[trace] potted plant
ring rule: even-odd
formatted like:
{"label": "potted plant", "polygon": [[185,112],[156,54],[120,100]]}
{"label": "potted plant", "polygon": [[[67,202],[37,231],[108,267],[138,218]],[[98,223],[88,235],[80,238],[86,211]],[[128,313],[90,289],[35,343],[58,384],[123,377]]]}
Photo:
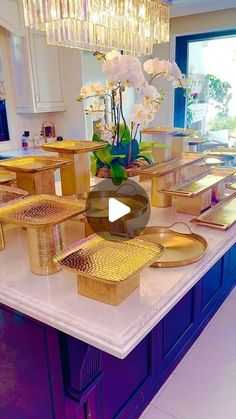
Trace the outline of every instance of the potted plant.
{"label": "potted plant", "polygon": [[210,101],[211,99],[217,112],[216,116],[211,120],[208,126],[209,131],[209,135],[211,139],[224,143],[228,143],[228,139],[229,135],[228,130],[231,129],[231,124],[232,122],[229,116],[229,103],[232,97],[231,89],[232,87],[230,83],[221,81],[220,79],[213,75],[208,74],[206,77],[206,80],[208,84],[208,96]]}
{"label": "potted plant", "polygon": [[[152,143],[142,142],[139,138],[139,131],[147,127],[154,118],[156,113],[159,109],[163,98],[163,92],[157,90],[153,83],[157,77],[162,76],[168,80],[172,80],[174,87],[185,87],[185,78],[176,64],[168,61],[162,61],[157,58],[148,60],[144,64],[144,70],[150,78],[149,81],[145,79],[141,63],[135,56],[124,55],[117,51],[113,51],[105,55],[99,52],[94,53],[97,59],[103,63],[103,71],[107,80],[107,85],[92,84],[81,88],[81,92],[77,100],[81,102],[86,99],[94,100],[85,110],[86,114],[91,116],[93,120],[98,121],[96,127],[96,132],[93,136],[93,141],[106,141],[106,147],[95,152],[91,158],[91,165],[92,173],[100,177],[111,177],[115,183],[119,184],[129,176],[129,169],[136,165],[137,166],[152,164],[152,156],[147,151],[152,147]],[[126,116],[124,113],[124,93],[127,88],[133,88],[136,92],[138,102],[133,107],[130,117],[130,122],[128,125]]]}

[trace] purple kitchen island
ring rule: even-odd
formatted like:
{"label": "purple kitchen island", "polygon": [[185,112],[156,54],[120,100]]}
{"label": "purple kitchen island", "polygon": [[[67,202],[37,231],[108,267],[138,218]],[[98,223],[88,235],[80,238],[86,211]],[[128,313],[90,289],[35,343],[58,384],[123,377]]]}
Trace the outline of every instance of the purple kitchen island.
{"label": "purple kitchen island", "polygon": [[[225,232],[194,226],[193,230],[206,238],[209,247],[203,259],[186,267],[166,269],[149,268],[141,275],[141,286],[117,308],[76,295],[76,278],[73,273],[63,271],[49,277],[39,277],[32,274],[28,268],[25,232],[19,228],[7,226],[5,230],[6,248],[0,255],[0,419],[87,419],[138,418],[149,402],[193,343],[235,285],[236,281],[236,226]],[[172,210],[161,211],[154,208],[151,223],[165,225],[178,220]],[[71,242],[78,238],[83,226],[77,222],[68,222],[65,227]],[[189,216],[178,216],[179,221],[189,221]]]}

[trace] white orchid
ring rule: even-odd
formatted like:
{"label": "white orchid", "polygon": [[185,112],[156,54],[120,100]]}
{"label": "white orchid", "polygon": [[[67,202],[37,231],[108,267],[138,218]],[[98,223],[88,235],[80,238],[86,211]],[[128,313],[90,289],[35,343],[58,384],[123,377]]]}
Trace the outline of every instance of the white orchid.
{"label": "white orchid", "polygon": [[146,81],[145,82],[139,89],[139,95],[141,103],[143,103],[145,107],[152,108],[153,104],[153,102],[160,102],[161,98],[161,96],[159,92],[157,91],[156,87],[152,86]]}
{"label": "white orchid", "polygon": [[116,50],[112,50],[112,51],[106,54],[106,60],[109,61],[113,59],[114,58],[120,58],[122,56],[120,52]]}
{"label": "white orchid", "polygon": [[133,108],[131,114],[131,121],[136,124],[143,128],[147,127],[150,122],[154,119],[154,115],[153,112],[144,107],[144,105],[142,104],[135,104]]}
{"label": "white orchid", "polygon": [[103,70],[109,83],[114,84],[119,84],[119,83],[123,86],[137,88],[141,86],[144,82],[144,76],[142,72],[141,62],[135,57],[131,56],[122,55],[118,58],[116,55],[113,59],[106,61],[103,65]]}
{"label": "white orchid", "polygon": [[114,128],[112,124],[107,124],[104,122],[100,122],[102,123],[97,124],[97,127],[100,133],[102,139],[107,142],[111,144],[113,142],[115,135]]}
{"label": "white orchid", "polygon": [[105,104],[99,104],[98,100],[95,100],[89,107],[85,109],[86,114],[91,116],[92,120],[95,121],[102,119],[104,119],[105,110],[106,110]]}

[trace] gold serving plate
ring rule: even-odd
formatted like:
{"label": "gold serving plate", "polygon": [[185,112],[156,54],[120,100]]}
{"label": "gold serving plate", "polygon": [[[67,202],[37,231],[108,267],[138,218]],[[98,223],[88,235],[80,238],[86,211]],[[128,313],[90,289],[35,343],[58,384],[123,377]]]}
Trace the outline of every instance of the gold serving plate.
{"label": "gold serving plate", "polygon": [[14,224],[26,227],[27,231],[28,248],[31,270],[34,274],[41,275],[49,275],[57,272],[61,268],[53,263],[53,258],[55,254],[62,250],[63,244],[61,229],[59,225],[70,218],[72,218],[85,211],[85,202],[80,200],[75,200],[67,198],[47,195],[29,197],[8,206],[0,208],[0,221],[6,223]]}
{"label": "gold serving plate", "polygon": [[15,182],[16,178],[16,177],[15,173],[12,173],[7,170],[0,169],[0,184],[4,185],[10,185]]}
{"label": "gold serving plate", "polygon": [[232,165],[232,164],[235,160],[235,155],[228,153],[212,152],[208,152],[210,153],[207,153],[205,158],[204,159],[204,163],[209,166],[225,166]]}
{"label": "gold serving plate", "polygon": [[83,295],[113,305],[117,305],[133,291],[139,284],[139,273],[145,268],[156,262],[158,258],[162,255],[164,248],[157,243],[153,243],[137,238],[130,240],[123,240],[114,236],[104,233],[103,237],[95,235],[95,234],[74,244],[60,253],[59,255],[55,256],[54,261],[65,269],[76,271],[78,276],[78,292]]}
{"label": "gold serving plate", "polygon": [[20,189],[7,186],[3,185],[0,185],[0,207],[2,207],[8,205],[14,201],[19,200],[27,196],[28,196],[28,192],[25,191]]}
{"label": "gold serving plate", "polygon": [[236,219],[236,193],[233,193],[225,198],[220,202],[216,205],[207,211],[191,221],[197,224],[222,230],[227,230],[235,223]]}
{"label": "gold serving plate", "polygon": [[171,135],[190,136],[197,133],[199,131],[195,130],[188,129],[175,127],[162,126],[158,126],[160,127],[151,128],[147,128],[143,130],[142,131],[143,134],[148,134],[146,135],[155,134],[159,134],[157,133],[163,134],[167,134]]}
{"label": "gold serving plate", "polygon": [[[183,223],[176,223],[168,227],[163,227],[159,226],[153,227],[146,227],[139,237],[155,243],[158,243],[164,247],[165,251],[158,260],[151,266],[162,268],[166,268],[183,266],[191,264],[201,259],[204,255],[208,245],[206,240],[201,236],[192,232],[192,231],[188,225]],[[172,229],[176,224],[180,224],[188,228],[188,233],[183,233],[177,232]]]}
{"label": "gold serving plate", "polygon": [[10,170],[15,172],[32,173],[53,169],[55,170],[61,167],[70,163],[71,162],[64,159],[60,159],[55,157],[45,156],[25,156],[16,158],[6,159],[0,162],[0,167],[7,169],[5,170]]}
{"label": "gold serving plate", "polygon": [[80,153],[87,153],[99,149],[103,148],[108,144],[104,142],[99,142],[84,140],[64,140],[62,141],[58,141],[54,143],[41,145],[41,148],[46,151],[61,153],[75,154]]}
{"label": "gold serving plate", "polygon": [[49,195],[41,195],[39,196],[32,196],[8,206],[0,209],[0,220],[5,223],[17,224],[25,227],[38,228],[43,228],[52,226],[63,222],[78,215],[86,210],[86,204],[84,200],[74,200],[69,198]]}

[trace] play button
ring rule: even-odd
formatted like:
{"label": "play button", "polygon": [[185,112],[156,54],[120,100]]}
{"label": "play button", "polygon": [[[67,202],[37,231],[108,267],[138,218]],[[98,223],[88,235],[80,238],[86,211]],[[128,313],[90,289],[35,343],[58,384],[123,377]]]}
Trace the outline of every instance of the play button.
{"label": "play button", "polygon": [[131,212],[131,208],[124,204],[118,200],[114,198],[109,198],[109,221],[112,223],[120,219]]}
{"label": "play button", "polygon": [[87,208],[85,222],[86,226],[85,230],[86,236],[90,235],[94,233],[104,235],[101,233],[109,233],[112,235],[120,236],[125,239],[128,239],[141,233],[146,226],[149,220],[151,209],[149,198],[143,188],[136,182],[129,179],[122,182],[122,184],[118,186],[113,184],[113,183],[109,178],[97,184],[88,194],[87,199]]}

